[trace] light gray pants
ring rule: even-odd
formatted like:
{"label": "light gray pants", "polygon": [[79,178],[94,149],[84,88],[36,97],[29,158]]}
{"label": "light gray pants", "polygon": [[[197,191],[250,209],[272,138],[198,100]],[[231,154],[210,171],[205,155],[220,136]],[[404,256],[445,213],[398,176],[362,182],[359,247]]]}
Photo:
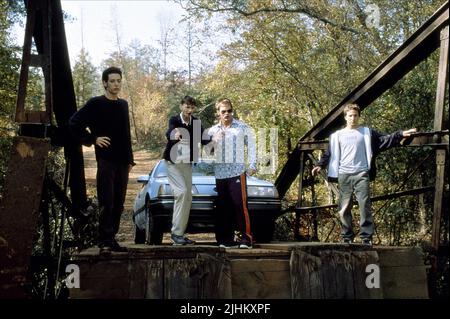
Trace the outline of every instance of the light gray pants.
{"label": "light gray pants", "polygon": [[342,226],[341,235],[345,238],[353,239],[354,235],[352,224],[352,215],[351,211],[352,207],[352,194],[354,193],[358,202],[360,213],[360,238],[372,238],[374,231],[373,219],[371,209],[369,172],[365,171],[353,174],[339,174],[338,180],[339,188],[339,214]]}
{"label": "light gray pants", "polygon": [[192,200],[192,167],[190,163],[178,163],[174,164],[166,160],[166,164],[168,173],[168,180],[174,194],[174,203],[171,233],[180,236],[184,236],[186,230],[190,212]]}

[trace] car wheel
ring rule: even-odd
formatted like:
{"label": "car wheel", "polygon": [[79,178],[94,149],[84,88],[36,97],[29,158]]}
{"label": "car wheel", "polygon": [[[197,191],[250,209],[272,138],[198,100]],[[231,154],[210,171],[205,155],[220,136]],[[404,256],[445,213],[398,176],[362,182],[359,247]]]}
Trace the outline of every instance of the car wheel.
{"label": "car wheel", "polygon": [[273,237],[274,230],[275,224],[275,220],[272,218],[257,218],[259,219],[254,219],[251,225],[254,238],[256,243],[267,243],[271,241]]}
{"label": "car wheel", "polygon": [[163,238],[163,232],[158,224],[159,223],[155,223],[153,228],[151,232],[149,233],[148,242],[149,244],[154,245],[161,245]]}
{"label": "car wheel", "polygon": [[145,244],[146,231],[145,229],[143,230],[140,229],[136,226],[134,226],[135,230],[135,238],[134,240],[135,244]]}
{"label": "car wheel", "polygon": [[147,215],[147,220],[145,232],[145,240],[147,244],[154,245],[160,245],[162,242],[163,236],[163,232],[161,231],[161,227],[157,221],[155,221],[155,219],[151,211],[149,206],[149,202],[146,202],[145,209],[146,217]]}

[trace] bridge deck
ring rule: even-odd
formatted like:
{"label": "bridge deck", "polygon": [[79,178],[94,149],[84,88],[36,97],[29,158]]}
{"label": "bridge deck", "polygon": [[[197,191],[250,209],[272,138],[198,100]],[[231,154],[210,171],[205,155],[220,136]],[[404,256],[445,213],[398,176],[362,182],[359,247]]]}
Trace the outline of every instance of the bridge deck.
{"label": "bridge deck", "polygon": [[[71,298],[118,298],[195,299],[250,298],[257,299],[349,298],[428,298],[426,270],[420,248],[414,247],[391,247],[375,246],[371,248],[356,244],[350,246],[338,244],[284,242],[258,245],[253,250],[225,249],[210,245],[199,245],[186,247],[163,245],[164,246],[128,245],[129,251],[124,253],[112,253],[109,257],[100,256],[98,248],[91,248],[73,256],[72,262],[80,267],[80,289],[71,289]],[[379,288],[367,288],[366,281],[371,285],[376,285],[379,278]]]}

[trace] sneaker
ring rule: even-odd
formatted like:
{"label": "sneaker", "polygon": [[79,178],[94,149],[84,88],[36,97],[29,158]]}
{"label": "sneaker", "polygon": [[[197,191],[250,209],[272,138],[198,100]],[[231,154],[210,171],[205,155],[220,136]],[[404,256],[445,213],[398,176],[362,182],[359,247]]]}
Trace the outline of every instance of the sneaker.
{"label": "sneaker", "polygon": [[240,243],[239,245],[239,249],[252,249],[252,244],[248,243]]}
{"label": "sneaker", "polygon": [[100,249],[99,254],[103,256],[105,256],[110,255],[112,250],[111,247],[107,246],[101,246]]}
{"label": "sneaker", "polygon": [[368,238],[364,238],[363,240],[362,238],[362,244],[366,246],[371,246],[373,245],[372,240]]}
{"label": "sneaker", "polygon": [[342,242],[345,244],[352,244],[353,242],[354,241],[350,238],[344,238]]}
{"label": "sneaker", "polygon": [[171,237],[172,242],[174,246],[188,245],[192,245],[196,243],[195,242],[187,238],[187,237],[175,235],[176,234],[172,234]]}
{"label": "sneaker", "polygon": [[232,248],[237,248],[240,246],[237,243],[233,242],[229,243],[222,243],[218,245],[220,246],[218,247],[227,249]]}
{"label": "sneaker", "polygon": [[186,245],[194,245],[196,242],[192,240],[188,239],[190,238],[184,237],[184,239],[186,243]]}
{"label": "sneaker", "polygon": [[118,242],[115,240],[114,240],[111,245],[111,250],[115,252],[126,252],[129,250],[126,247],[120,246]]}

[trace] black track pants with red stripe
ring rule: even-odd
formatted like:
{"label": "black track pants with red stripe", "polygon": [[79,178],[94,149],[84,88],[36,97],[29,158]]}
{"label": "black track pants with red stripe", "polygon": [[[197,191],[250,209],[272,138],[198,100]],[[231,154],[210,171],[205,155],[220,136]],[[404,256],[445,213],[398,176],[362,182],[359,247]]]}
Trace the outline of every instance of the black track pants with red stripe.
{"label": "black track pants with red stripe", "polygon": [[219,244],[226,243],[232,243],[234,240],[234,230],[240,231],[242,235],[241,243],[252,243],[252,239],[250,223],[250,219],[247,202],[247,187],[246,172],[238,176],[224,179],[216,179],[216,184],[218,196],[216,218],[216,239]]}

